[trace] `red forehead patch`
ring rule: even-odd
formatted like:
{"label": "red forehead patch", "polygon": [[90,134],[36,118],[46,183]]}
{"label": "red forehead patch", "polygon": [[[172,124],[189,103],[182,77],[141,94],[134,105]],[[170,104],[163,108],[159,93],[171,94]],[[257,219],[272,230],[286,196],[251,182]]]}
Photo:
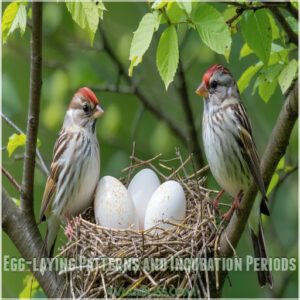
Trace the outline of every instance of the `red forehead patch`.
{"label": "red forehead patch", "polygon": [[209,81],[212,75],[217,71],[222,71],[220,72],[229,74],[230,73],[229,70],[222,65],[218,64],[214,64],[216,65],[212,65],[205,73],[203,77],[203,83],[204,81],[207,87],[209,85]]}
{"label": "red forehead patch", "polygon": [[99,102],[96,96],[92,90],[87,87],[82,87],[84,88],[80,88],[77,93],[82,95],[82,96],[96,105],[100,103]]}

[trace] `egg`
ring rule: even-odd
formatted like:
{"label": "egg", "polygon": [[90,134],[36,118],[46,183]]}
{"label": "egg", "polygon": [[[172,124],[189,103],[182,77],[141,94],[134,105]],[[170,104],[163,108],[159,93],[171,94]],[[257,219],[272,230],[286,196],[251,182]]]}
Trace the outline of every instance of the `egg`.
{"label": "egg", "polygon": [[159,227],[166,229],[172,226],[171,224],[161,223],[161,221],[169,221],[173,223],[179,223],[183,221],[186,215],[186,200],[184,191],[181,185],[176,181],[171,180],[165,182],[159,186],[152,196],[148,204],[145,217],[144,228],[146,230],[155,226],[159,224]]}
{"label": "egg", "polygon": [[148,168],[143,169],[136,174],[131,181],[128,187],[128,190],[130,194],[137,211],[139,222],[139,228],[141,231],[144,227],[144,222],[146,210],[151,197],[155,191],[160,185],[160,182],[158,177],[154,171]]}
{"label": "egg", "polygon": [[135,207],[129,193],[124,185],[117,179],[111,176],[104,176],[98,183],[95,195],[94,206],[94,211],[95,215],[96,223],[104,227],[112,228],[117,229],[138,229],[138,219]]}

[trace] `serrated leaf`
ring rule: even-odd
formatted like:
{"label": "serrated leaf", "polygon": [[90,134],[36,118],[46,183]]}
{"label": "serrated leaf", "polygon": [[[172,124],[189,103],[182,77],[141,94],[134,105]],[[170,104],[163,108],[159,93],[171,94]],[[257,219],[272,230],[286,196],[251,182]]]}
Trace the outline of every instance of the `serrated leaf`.
{"label": "serrated leaf", "polygon": [[26,6],[24,3],[16,2],[11,2],[6,8],[3,14],[2,19],[2,35],[3,43],[6,43],[7,39],[15,30],[19,28],[21,34],[24,34],[26,27]]}
{"label": "serrated leaf", "polygon": [[98,1],[98,5],[95,1],[85,1],[79,2],[66,2],[67,9],[71,14],[74,21],[83,29],[87,29],[89,35],[91,46],[93,45],[95,34],[97,30],[100,18],[103,19],[103,12],[105,8],[102,1]]}
{"label": "serrated leaf", "polygon": [[297,73],[298,64],[296,60],[294,59],[293,59],[286,65],[280,74],[278,78],[278,81],[283,94],[287,91],[291,84]]}
{"label": "serrated leaf", "polygon": [[207,4],[201,4],[198,8],[194,14],[193,18],[193,22],[194,22],[199,35],[203,42],[210,48],[217,53],[225,55],[229,54],[232,41],[230,31],[221,13],[217,10],[211,5]]}
{"label": "serrated leaf", "polygon": [[149,13],[145,14],[140,22],[138,27],[133,36],[130,49],[129,60],[131,61],[128,72],[130,77],[132,76],[133,68],[139,64],[142,60],[143,56],[149,47],[153,36],[154,31],[158,30],[159,24],[160,19],[157,13]]}
{"label": "serrated leaf", "polygon": [[271,48],[272,38],[272,31],[270,21],[267,13],[265,9],[260,9],[255,12],[249,11],[244,12],[242,17],[241,24],[241,28],[243,36],[245,41],[263,63],[267,65],[269,60]]}
{"label": "serrated leaf", "polygon": [[190,15],[192,11],[192,0],[187,0],[183,1],[177,0],[176,1],[180,8],[184,10],[187,14],[188,15]]}
{"label": "serrated leaf", "polygon": [[17,134],[15,133],[9,137],[9,140],[7,146],[8,156],[11,157],[11,156],[16,149],[21,146],[24,146],[26,141],[26,135],[24,134]]}
{"label": "serrated leaf", "polygon": [[247,88],[255,74],[261,69],[263,65],[262,62],[258,62],[258,63],[247,68],[241,76],[237,83],[240,93],[243,93],[246,88]]}
{"label": "serrated leaf", "polygon": [[284,65],[276,64],[274,65],[273,65],[263,69],[258,78],[258,91],[259,95],[263,100],[263,101],[267,103],[275,91],[278,81],[278,75],[282,69]]}
{"label": "serrated leaf", "polygon": [[167,90],[169,85],[173,81],[177,68],[179,59],[178,40],[177,33],[175,27],[172,25],[167,28],[162,34],[160,38],[157,50],[156,58],[156,62],[158,70]]}

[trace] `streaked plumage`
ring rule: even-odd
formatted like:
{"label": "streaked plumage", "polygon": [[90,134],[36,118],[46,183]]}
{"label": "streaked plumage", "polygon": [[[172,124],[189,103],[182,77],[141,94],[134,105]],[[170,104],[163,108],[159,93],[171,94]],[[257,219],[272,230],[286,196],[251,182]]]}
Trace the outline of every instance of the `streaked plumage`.
{"label": "streaked plumage", "polygon": [[95,95],[89,88],[81,88],[74,96],[70,104],[64,120],[63,127],[59,134],[55,145],[53,158],[43,197],[40,214],[40,221],[48,220],[46,239],[47,249],[50,255],[61,221],[64,222],[69,218],[78,214],[84,210],[92,202],[95,189],[99,178],[100,166],[99,147],[96,135],[95,124],[97,119],[103,112]]}
{"label": "streaked plumage", "polygon": [[[205,72],[201,85],[198,88],[196,93],[204,97],[203,132],[202,130],[205,153],[212,173],[219,185],[231,196],[237,200],[248,188],[253,178],[262,195],[262,199],[260,207],[260,212],[269,216],[269,212],[266,201],[266,192],[260,168],[260,163],[255,144],[253,140],[251,127],[247,115],[246,111],[240,99],[240,94],[236,83],[228,69],[221,65],[214,65]],[[266,256],[262,227],[260,225],[257,232],[251,232],[256,257]],[[268,272],[263,272],[259,274],[259,280],[261,285],[268,283],[272,286],[272,275]],[[229,216],[234,210],[234,206],[231,207]]]}

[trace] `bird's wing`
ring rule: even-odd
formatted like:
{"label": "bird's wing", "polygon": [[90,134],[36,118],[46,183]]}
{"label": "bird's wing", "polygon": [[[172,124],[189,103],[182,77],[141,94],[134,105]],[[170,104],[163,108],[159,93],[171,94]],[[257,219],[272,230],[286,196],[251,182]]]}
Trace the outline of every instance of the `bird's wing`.
{"label": "bird's wing", "polygon": [[242,126],[238,126],[239,135],[243,149],[243,153],[249,169],[255,181],[263,196],[265,196],[266,193],[264,184],[260,168],[260,162],[255,145],[253,141],[252,137],[248,131],[243,127]]}
{"label": "bird's wing", "polygon": [[50,168],[50,174],[48,178],[47,179],[46,186],[45,188],[41,205],[40,214],[40,219],[39,217],[40,222],[44,221],[46,216],[51,208],[52,202],[53,199],[56,193],[56,188],[59,176],[62,169],[62,167],[59,161],[59,159],[66,149],[68,140],[68,136],[64,130],[62,130],[59,135],[55,145],[54,148],[54,156],[53,161]]}

